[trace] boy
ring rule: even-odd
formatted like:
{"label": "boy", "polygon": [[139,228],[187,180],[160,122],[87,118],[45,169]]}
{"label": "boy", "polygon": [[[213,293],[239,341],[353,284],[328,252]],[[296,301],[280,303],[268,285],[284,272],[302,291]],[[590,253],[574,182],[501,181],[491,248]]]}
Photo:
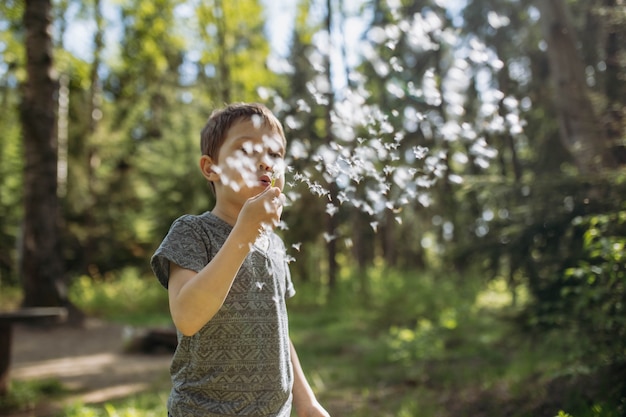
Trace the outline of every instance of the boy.
{"label": "boy", "polygon": [[272,229],[278,224],[282,210],[284,180],[283,169],[286,141],[281,123],[264,105],[238,103],[213,112],[201,133],[200,170],[215,192],[216,204],[212,211],[197,216],[185,215],[176,220],[151,260],[152,267],[161,284],[168,289],[170,312],[178,333],[178,345],[170,368],[173,386],[168,402],[169,417],[247,416],[290,417],[292,401],[299,417],[329,417],[328,413],[319,405],[304,375],[294,348],[289,338],[285,298],[295,295],[287,263],[284,243]]}

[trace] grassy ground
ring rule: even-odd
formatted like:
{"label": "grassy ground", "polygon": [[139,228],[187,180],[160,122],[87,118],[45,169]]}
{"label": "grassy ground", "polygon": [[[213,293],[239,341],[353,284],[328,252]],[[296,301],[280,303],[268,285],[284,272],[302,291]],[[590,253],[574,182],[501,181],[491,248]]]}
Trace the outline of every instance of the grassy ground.
{"label": "grassy ground", "polygon": [[[623,370],[578,368],[574,359],[576,340],[560,333],[524,334],[514,320],[515,309],[510,305],[510,290],[494,285],[484,288],[452,277],[418,276],[373,270],[369,277],[368,297],[349,278],[342,281],[339,288],[329,300],[321,300],[315,286],[300,285],[297,297],[290,301],[290,318],[293,340],[309,379],[320,400],[335,417],[448,417],[457,416],[566,417],[615,417],[623,415],[626,405],[623,393],[611,391],[613,379],[624,375]],[[164,292],[149,280],[140,280],[128,273],[111,282],[93,284],[88,280],[77,281],[72,293],[83,309],[93,315],[126,322],[151,324],[168,320]],[[62,412],[63,417],[142,417],[163,416],[163,406],[169,386],[161,380],[149,393],[98,406],[74,404]],[[125,294],[144,294],[142,304],[129,303]],[[64,395],[56,389],[54,395]]]}

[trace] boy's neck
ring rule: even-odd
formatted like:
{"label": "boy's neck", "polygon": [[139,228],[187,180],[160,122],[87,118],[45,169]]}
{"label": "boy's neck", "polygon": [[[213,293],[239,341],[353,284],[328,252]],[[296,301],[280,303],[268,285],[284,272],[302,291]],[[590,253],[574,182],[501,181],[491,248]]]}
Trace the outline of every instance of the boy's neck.
{"label": "boy's neck", "polygon": [[237,220],[240,209],[240,207],[238,211],[235,207],[223,207],[223,205],[218,204],[210,211],[216,216],[230,225],[234,226]]}

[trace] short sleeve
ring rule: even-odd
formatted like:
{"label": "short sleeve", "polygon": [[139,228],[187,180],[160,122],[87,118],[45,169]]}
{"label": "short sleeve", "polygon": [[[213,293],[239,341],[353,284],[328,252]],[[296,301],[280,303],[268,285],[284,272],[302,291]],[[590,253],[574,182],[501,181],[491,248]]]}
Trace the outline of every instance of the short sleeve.
{"label": "short sleeve", "polygon": [[204,234],[198,223],[194,221],[192,216],[183,216],[175,221],[170,228],[168,233],[156,251],[151,259],[151,266],[159,282],[166,288],[168,287],[170,263],[174,263],[183,268],[192,270],[198,272],[208,264],[209,243],[207,239],[203,239]]}

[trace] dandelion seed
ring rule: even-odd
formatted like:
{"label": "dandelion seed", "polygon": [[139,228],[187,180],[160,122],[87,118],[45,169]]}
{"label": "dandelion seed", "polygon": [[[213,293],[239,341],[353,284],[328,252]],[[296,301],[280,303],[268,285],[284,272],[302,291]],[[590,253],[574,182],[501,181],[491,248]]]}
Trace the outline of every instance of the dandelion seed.
{"label": "dandelion seed", "polygon": [[370,222],[370,225],[374,232],[377,233],[378,222],[376,221],[372,221],[374,222]]}
{"label": "dandelion seed", "polygon": [[430,195],[425,193],[419,193],[418,196],[418,202],[424,207],[429,207],[432,203],[432,199]]}
{"label": "dandelion seed", "polygon": [[341,205],[350,199],[344,191],[342,191],[337,194],[337,200],[338,200]]}
{"label": "dandelion seed", "polygon": [[297,251],[299,252],[302,244],[301,242],[296,242],[298,243],[293,243],[291,246]]}
{"label": "dandelion seed", "polygon": [[326,243],[328,243],[336,239],[336,236],[334,235],[332,235],[326,232],[324,232],[323,235],[323,237]]}
{"label": "dandelion seed", "polygon": [[311,109],[307,102],[302,99],[299,99],[297,102],[297,111],[299,112],[303,112],[310,113],[311,111]]}
{"label": "dandelion seed", "polygon": [[421,146],[415,146],[413,149],[414,154],[416,158],[420,160],[425,158],[428,153],[428,148]]}
{"label": "dandelion seed", "polygon": [[474,159],[475,164],[481,168],[484,169],[486,169],[490,166],[489,161],[481,157],[478,157]]}
{"label": "dandelion seed", "polygon": [[497,12],[491,11],[487,14],[489,24],[495,29],[500,29],[498,28],[504,27],[510,24],[510,20],[507,16],[499,15]]}
{"label": "dandelion seed", "polygon": [[262,117],[256,114],[251,117],[251,121],[252,121],[254,127],[258,129],[262,125],[263,121]]}
{"label": "dandelion seed", "polygon": [[462,184],[463,182],[463,178],[460,176],[456,174],[450,174],[448,178],[449,181],[454,184]]}
{"label": "dandelion seed", "polygon": [[276,180],[283,176],[284,171],[284,167],[282,165],[277,163],[274,169],[270,174],[270,179],[271,183],[270,186],[273,187],[275,186]]}

